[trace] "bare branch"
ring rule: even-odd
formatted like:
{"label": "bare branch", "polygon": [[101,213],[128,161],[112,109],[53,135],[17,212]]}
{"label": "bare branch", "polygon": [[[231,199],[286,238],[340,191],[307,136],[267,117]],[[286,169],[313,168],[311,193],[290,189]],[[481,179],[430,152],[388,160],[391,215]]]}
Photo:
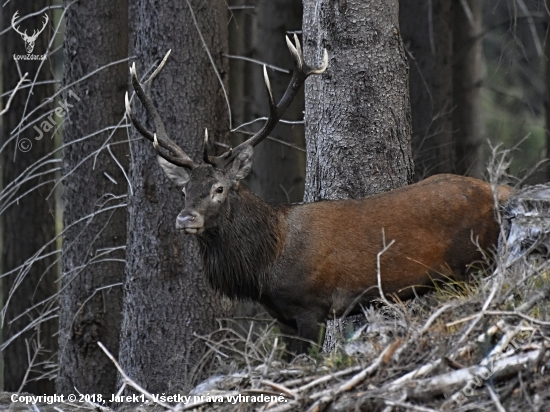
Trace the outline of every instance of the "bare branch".
{"label": "bare branch", "polygon": [[0,112],[0,116],[3,116],[9,109],[11,103],[15,95],[25,81],[29,81],[25,78],[29,75],[26,72],[21,79],[19,81],[10,96],[6,104],[5,108],[1,111]]}
{"label": "bare branch", "polygon": [[161,406],[172,411],[176,410],[168,404],[161,402],[157,400],[146,390],[139,385],[129,377],[124,371],[120,365],[102,343],[98,341],[97,344],[107,356],[113,363],[119,372],[123,380],[124,385],[128,385],[132,387],[141,393],[145,395],[148,399]]}

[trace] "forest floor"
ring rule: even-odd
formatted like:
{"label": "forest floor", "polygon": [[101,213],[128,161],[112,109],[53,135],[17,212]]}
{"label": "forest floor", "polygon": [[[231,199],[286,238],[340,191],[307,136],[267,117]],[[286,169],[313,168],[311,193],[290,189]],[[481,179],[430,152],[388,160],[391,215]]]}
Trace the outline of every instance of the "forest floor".
{"label": "forest floor", "polygon": [[[546,320],[550,312],[550,261],[516,264],[516,269],[499,275],[497,268],[490,277],[481,277],[471,283],[457,283],[410,302],[367,308],[364,315],[367,324],[354,332],[340,333],[335,346],[329,353],[311,351],[287,363],[281,360],[283,347],[267,327],[255,337],[234,336],[218,341],[210,337],[208,343],[220,366],[220,373],[193,389],[196,410],[327,411],[460,411],[481,410],[512,411],[521,410],[550,411],[550,322]],[[244,403],[236,410],[234,401],[239,393]],[[235,367],[235,359],[240,359],[242,368],[231,372]],[[225,359],[233,359],[233,363],[222,366]],[[209,401],[223,396],[223,403]]]}

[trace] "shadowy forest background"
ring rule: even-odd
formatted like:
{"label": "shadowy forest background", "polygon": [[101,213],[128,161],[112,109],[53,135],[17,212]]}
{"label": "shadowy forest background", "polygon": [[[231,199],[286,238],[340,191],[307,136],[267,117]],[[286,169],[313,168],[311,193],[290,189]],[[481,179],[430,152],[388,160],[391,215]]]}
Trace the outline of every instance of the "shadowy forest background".
{"label": "shadowy forest background", "polygon": [[[309,80],[269,139],[256,148],[253,171],[246,184],[263,199],[278,203],[364,196],[401,186],[437,173],[454,173],[484,177],[491,144],[512,148],[513,159],[508,172],[529,184],[549,181],[550,171],[544,164],[550,148],[548,92],[550,81],[549,3],[542,0],[319,0],[233,0],[227,1],[179,0],[18,1],[6,0],[1,7],[0,46],[2,95],[0,124],[1,338],[2,359],[0,390],[38,393],[116,393],[119,386],[117,371],[96,343],[101,341],[129,376],[152,393],[189,389],[208,373],[208,368],[196,369],[208,347],[198,338],[218,328],[217,318],[253,315],[254,305],[230,302],[214,294],[203,277],[195,240],[177,233],[173,222],[184,200],[159,169],[152,145],[131,128],[123,106],[125,92],[134,100],[127,68],[135,61],[139,75],[146,79],[170,48],[173,54],[150,91],[172,138],[199,160],[205,127],[220,145],[235,144],[259,128],[269,112],[261,65],[267,63],[276,99],[282,97],[293,63],[285,44],[285,34],[298,33],[303,40],[306,60],[313,65],[321,61],[323,47],[327,48],[330,66],[325,74]],[[46,60],[14,60],[13,55],[26,55],[25,42],[11,25],[16,10],[20,13],[15,26],[29,34],[43,26],[45,13],[49,18],[44,31],[37,36],[32,54],[47,54]],[[142,121],[147,121],[140,105],[132,103]]]}

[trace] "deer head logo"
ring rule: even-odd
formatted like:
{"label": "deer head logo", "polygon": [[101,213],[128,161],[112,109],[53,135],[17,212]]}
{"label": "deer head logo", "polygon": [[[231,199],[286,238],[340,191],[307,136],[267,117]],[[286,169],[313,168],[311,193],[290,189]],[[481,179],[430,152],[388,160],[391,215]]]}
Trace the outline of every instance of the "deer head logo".
{"label": "deer head logo", "polygon": [[21,32],[18,25],[16,28],[16,21],[18,18],[18,10],[12,17],[11,23],[12,27],[17,33],[21,35],[25,43],[25,47],[28,54],[32,53],[35,45],[35,42],[38,36],[45,28],[49,20],[48,16],[45,12],[44,16],[44,22],[42,28],[39,30],[34,30],[32,36],[27,35],[27,31]]}

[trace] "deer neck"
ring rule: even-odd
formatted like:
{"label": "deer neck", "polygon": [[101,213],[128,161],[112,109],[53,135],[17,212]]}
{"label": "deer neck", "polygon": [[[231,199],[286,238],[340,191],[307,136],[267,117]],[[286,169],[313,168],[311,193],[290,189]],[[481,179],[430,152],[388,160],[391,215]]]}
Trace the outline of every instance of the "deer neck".
{"label": "deer neck", "polygon": [[230,194],[225,207],[221,212],[216,228],[206,230],[199,237],[206,275],[210,283],[214,289],[231,298],[258,300],[267,291],[263,289],[268,285],[270,273],[282,250],[284,244],[285,206],[273,207],[262,200],[244,187],[240,187],[235,192]]}

